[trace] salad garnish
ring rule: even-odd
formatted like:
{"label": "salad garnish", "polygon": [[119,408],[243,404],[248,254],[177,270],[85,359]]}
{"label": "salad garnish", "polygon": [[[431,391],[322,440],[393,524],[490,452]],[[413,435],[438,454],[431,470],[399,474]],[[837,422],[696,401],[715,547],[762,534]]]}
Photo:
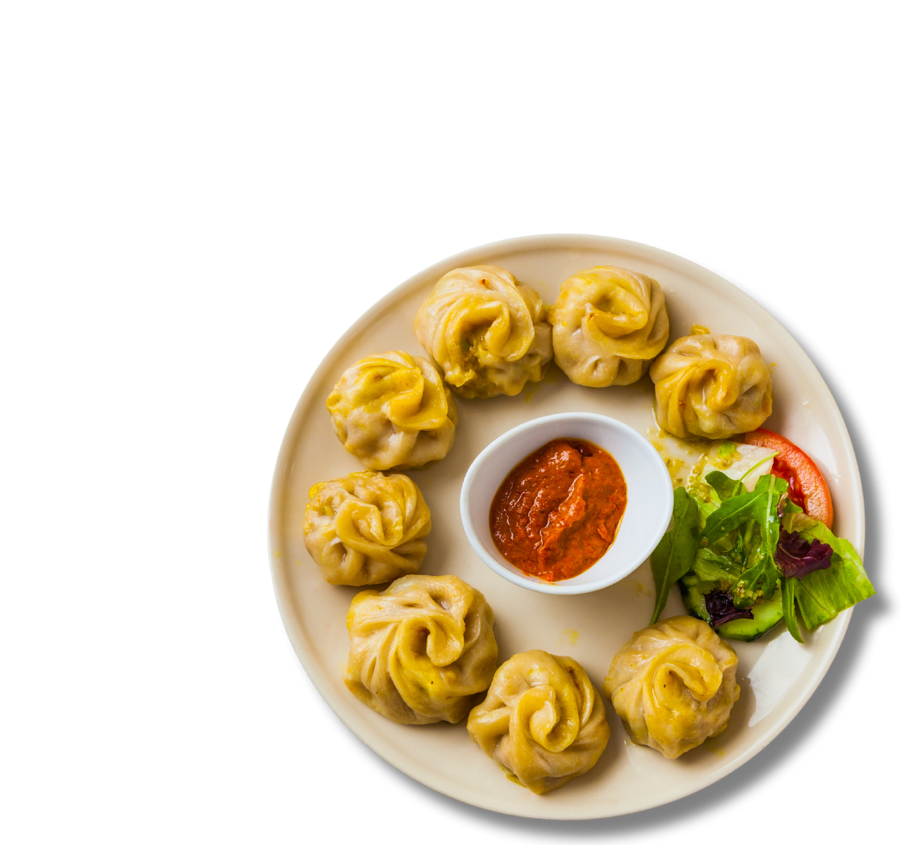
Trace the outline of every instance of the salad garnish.
{"label": "salad garnish", "polygon": [[[650,557],[657,594],[651,625],[660,618],[671,588],[678,583],[690,612],[715,628],[721,636],[747,640],[759,638],[783,619],[792,637],[803,643],[799,620],[810,632],[875,592],[851,543],[835,536],[823,522],[803,510],[790,494],[790,483],[774,460],[779,454],[753,445],[720,444],[713,454],[713,470],[703,461],[686,485],[674,490],[674,523]],[[789,443],[786,439],[775,436],[767,441]]]}

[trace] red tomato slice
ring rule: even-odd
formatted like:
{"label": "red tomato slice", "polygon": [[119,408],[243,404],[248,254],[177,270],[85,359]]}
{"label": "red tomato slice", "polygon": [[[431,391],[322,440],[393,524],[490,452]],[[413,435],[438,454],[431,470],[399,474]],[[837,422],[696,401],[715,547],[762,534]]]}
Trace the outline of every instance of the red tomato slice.
{"label": "red tomato slice", "polygon": [[745,443],[778,451],[774,461],[772,473],[789,482],[789,498],[798,505],[810,516],[831,528],[833,520],[833,509],[831,497],[826,481],[811,458],[793,443],[780,435],[765,429],[761,428],[744,435]]}

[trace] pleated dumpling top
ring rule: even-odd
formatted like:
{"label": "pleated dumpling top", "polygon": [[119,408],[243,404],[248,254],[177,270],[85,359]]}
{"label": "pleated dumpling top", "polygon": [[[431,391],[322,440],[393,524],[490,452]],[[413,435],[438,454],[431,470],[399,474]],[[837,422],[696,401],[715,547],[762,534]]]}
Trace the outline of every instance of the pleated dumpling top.
{"label": "pleated dumpling top", "polygon": [[636,743],[651,747],[670,759],[676,758],[726,729],[733,706],[741,694],[736,678],[738,659],[734,650],[720,638],[707,623],[689,616],[676,616],[637,632],[612,660],[602,691],[611,700],[627,731]]}
{"label": "pleated dumpling top", "polygon": [[347,619],[350,647],[344,674],[345,684],[359,699],[389,719],[404,724],[426,724],[441,721],[457,723],[467,715],[477,696],[488,688],[495,670],[498,650],[493,630],[494,614],[482,594],[455,576],[408,575],[398,579],[382,592],[363,591],[353,599]]}
{"label": "pleated dumpling top", "polygon": [[502,394],[513,395],[520,393],[527,382],[541,380],[553,356],[550,326],[546,317],[546,308],[537,292],[504,269],[493,265],[454,269],[441,278],[416,315],[414,326],[417,338],[441,369],[444,379],[454,392],[465,398],[487,398]]}

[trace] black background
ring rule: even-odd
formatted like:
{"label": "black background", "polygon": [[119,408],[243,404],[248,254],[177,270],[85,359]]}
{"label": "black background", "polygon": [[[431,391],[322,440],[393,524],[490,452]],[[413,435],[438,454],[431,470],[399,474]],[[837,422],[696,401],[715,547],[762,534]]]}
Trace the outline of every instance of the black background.
{"label": "black background", "polygon": [[[856,608],[840,652],[807,706],[770,745],[734,773],[694,795],[663,807],[630,816],[567,824],[593,825],[598,833],[635,832],[637,822],[654,824],[647,832],[668,830],[695,838],[750,835],[780,807],[803,811],[808,820],[819,818],[828,825],[832,808],[855,816],[872,801],[875,751],[893,752],[882,706],[886,673],[891,677],[893,657],[886,656],[876,633],[876,613],[885,610],[885,595],[873,598]],[[258,604],[271,607],[253,636],[260,663],[248,671],[259,713],[255,756],[263,777],[269,780],[274,806],[283,798],[308,808],[333,796],[352,801],[360,816],[391,811],[407,831],[410,822],[477,832],[490,823],[503,824],[505,832],[523,831],[525,824],[549,826],[554,822],[521,819],[477,809],[437,794],[399,772],[372,753],[337,719],[308,681],[281,626],[268,577],[261,568]],[[804,241],[782,238],[780,255],[762,251],[763,236],[656,236],[600,231],[670,250],[714,271],[754,297],[792,333],[822,373],[842,412],[858,457],[865,494],[874,478],[862,452],[873,449],[872,406],[865,407],[874,371],[861,366],[860,351],[839,328],[853,306],[853,296],[835,295],[836,271],[829,243],[822,239],[799,254],[790,248]],[[273,353],[280,360],[278,389],[267,394],[268,441],[260,443],[264,465],[271,469],[291,411],[313,367],[352,320],[380,296],[412,274],[456,251],[525,232],[456,239],[434,233],[401,251],[387,252],[347,242],[335,244],[335,259],[356,272],[360,285],[347,293],[347,309],[317,309],[316,336],[290,334],[290,319],[280,315]],[[878,591],[887,587],[885,571],[873,554],[872,536],[868,534],[866,568]],[[431,828],[411,828],[426,836]],[[277,764],[284,775],[271,776]],[[318,280],[304,284],[308,293]],[[868,528],[874,516],[868,509]]]}

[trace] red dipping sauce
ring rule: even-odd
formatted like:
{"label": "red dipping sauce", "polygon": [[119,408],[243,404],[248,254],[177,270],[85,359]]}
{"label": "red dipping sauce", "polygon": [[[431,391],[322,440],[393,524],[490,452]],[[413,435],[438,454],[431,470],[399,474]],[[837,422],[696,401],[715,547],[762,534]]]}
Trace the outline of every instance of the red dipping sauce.
{"label": "red dipping sauce", "polygon": [[506,560],[525,573],[552,582],[572,578],[586,570],[601,558],[613,542],[626,505],[626,484],[621,470],[613,457],[599,446],[579,438],[554,439],[528,456],[511,471],[496,493],[489,514],[491,534],[496,546]]}

